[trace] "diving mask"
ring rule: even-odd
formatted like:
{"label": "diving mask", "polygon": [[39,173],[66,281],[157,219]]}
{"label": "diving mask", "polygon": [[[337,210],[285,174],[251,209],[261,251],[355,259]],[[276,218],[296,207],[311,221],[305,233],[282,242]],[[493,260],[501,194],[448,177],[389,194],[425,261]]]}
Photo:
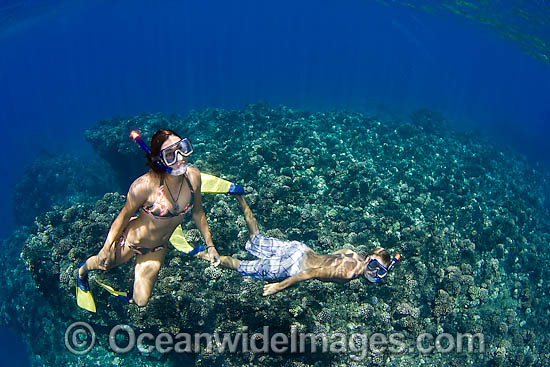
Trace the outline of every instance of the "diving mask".
{"label": "diving mask", "polygon": [[387,276],[388,273],[393,267],[400,259],[400,254],[396,254],[393,258],[389,266],[385,266],[376,259],[372,258],[368,261],[366,272],[366,276],[369,281],[375,283],[380,281]]}
{"label": "diving mask", "polygon": [[[161,151],[161,155],[152,159],[156,166],[161,170],[171,175],[179,176],[186,173],[188,167],[186,162],[183,162],[176,168],[169,167],[169,165],[165,163],[165,157],[170,158],[171,164],[176,164],[178,155],[182,155],[184,157],[188,157],[193,151],[192,145],[188,139],[184,138]],[[137,131],[132,131],[131,136],[149,156],[151,154],[150,150],[142,139]]]}
{"label": "diving mask", "polygon": [[160,157],[162,161],[166,166],[170,166],[174,164],[178,161],[178,156],[181,156],[183,158],[189,157],[193,152],[193,148],[191,143],[188,138],[184,138],[179,141],[165,148],[160,151]]}

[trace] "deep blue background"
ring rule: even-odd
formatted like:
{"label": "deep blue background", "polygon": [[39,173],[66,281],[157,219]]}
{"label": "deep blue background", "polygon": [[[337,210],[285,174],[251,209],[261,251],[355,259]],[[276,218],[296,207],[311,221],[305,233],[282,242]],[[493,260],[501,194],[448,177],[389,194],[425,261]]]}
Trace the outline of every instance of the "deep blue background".
{"label": "deep blue background", "polygon": [[[534,160],[549,160],[548,147],[550,104],[550,70],[521,53],[516,45],[471,24],[463,24],[402,8],[388,8],[365,1],[330,2],[306,1],[259,2],[250,0],[233,2],[141,1],[94,2],[68,8],[61,5],[50,15],[31,21],[0,37],[0,118],[3,128],[0,168],[4,175],[0,191],[6,202],[5,214],[10,213],[9,198],[23,166],[44,148],[53,152],[89,153],[90,149],[83,140],[83,131],[103,118],[147,112],[185,113],[189,110],[210,107],[237,108],[260,100],[315,110],[343,107],[400,116],[420,107],[429,107],[441,111],[455,126],[476,128],[498,138],[499,143],[511,145]],[[10,221],[9,214],[0,232],[6,234]]]}
{"label": "deep blue background", "polygon": [[[91,153],[83,138],[83,131],[103,118],[147,112],[185,113],[190,110],[209,107],[240,108],[245,104],[263,100],[275,105],[281,104],[315,110],[337,108],[372,111],[392,116],[403,116],[416,108],[427,107],[441,111],[455,126],[478,129],[494,137],[501,145],[511,145],[534,161],[550,159],[548,146],[550,106],[550,70],[521,53],[518,46],[470,23],[463,24],[402,8],[388,8],[365,1],[293,1],[261,2],[249,0],[232,2],[218,1],[115,1],[84,2],[78,6],[65,7],[62,2],[50,15],[27,22],[14,31],[0,33],[0,118],[3,128],[0,168],[4,175],[0,191],[6,202],[5,214],[10,213],[9,198],[23,166],[44,148],[53,152]],[[9,214],[0,232],[5,234],[10,221]]]}
{"label": "deep blue background", "polygon": [[[0,328],[0,357],[2,366],[25,367],[30,367],[31,365],[27,353],[27,348],[14,332],[8,329],[4,329]],[[46,331],[40,330],[36,332],[44,332]]]}
{"label": "deep blue background", "polygon": [[[51,152],[71,152],[88,158],[92,151],[83,138],[83,131],[102,119],[120,115],[129,116],[143,112],[185,113],[192,109],[211,107],[236,108],[259,100],[314,110],[341,108],[375,112],[391,117],[405,116],[416,108],[427,107],[439,110],[458,128],[471,128],[488,135],[504,147],[510,145],[533,161],[549,162],[550,70],[521,53],[518,46],[470,23],[460,23],[401,8],[387,8],[368,1],[198,1],[82,1],[69,7],[60,1],[42,17],[33,16],[11,24],[9,30],[0,28],[0,119],[3,129],[0,147],[1,194],[4,199],[4,217],[0,224],[0,235],[6,235],[11,228],[10,197],[25,165],[45,149]],[[16,359],[26,351],[15,345],[10,355]]]}

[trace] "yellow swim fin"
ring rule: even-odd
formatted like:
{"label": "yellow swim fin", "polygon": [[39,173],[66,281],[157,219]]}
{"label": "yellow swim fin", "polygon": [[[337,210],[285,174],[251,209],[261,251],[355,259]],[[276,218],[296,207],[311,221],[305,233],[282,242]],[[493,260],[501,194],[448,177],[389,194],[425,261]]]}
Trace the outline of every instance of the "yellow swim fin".
{"label": "yellow swim fin", "polygon": [[83,278],[80,278],[77,271],[76,282],[76,297],[78,306],[91,312],[96,312],[96,308],[94,300],[91,291],[90,291],[87,277]]}
{"label": "yellow swim fin", "polygon": [[[201,173],[201,193],[226,194],[244,195],[244,188],[241,186],[207,173]],[[205,249],[203,245],[199,244],[194,247],[189,244],[184,235],[181,226],[178,226],[172,234],[169,240],[174,247],[179,251],[191,256],[195,255]]]}
{"label": "yellow swim fin", "polygon": [[96,279],[95,281],[102,287],[106,290],[111,294],[117,297],[128,297],[128,293],[124,291],[116,291],[115,289],[108,285],[101,282]]}
{"label": "yellow swim fin", "polygon": [[202,180],[201,189],[201,193],[214,193],[244,195],[244,188],[241,186],[207,173],[201,173],[201,182]]}
{"label": "yellow swim fin", "polygon": [[195,255],[199,252],[204,250],[203,244],[200,244],[195,247],[191,246],[186,239],[183,232],[181,225],[179,225],[174,231],[171,236],[169,240],[174,247],[179,251],[191,256]]}

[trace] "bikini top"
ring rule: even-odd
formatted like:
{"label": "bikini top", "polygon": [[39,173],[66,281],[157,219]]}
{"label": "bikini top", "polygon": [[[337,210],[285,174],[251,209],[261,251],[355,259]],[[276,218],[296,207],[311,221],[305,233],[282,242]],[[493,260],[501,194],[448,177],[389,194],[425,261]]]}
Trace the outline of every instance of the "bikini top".
{"label": "bikini top", "polygon": [[155,202],[150,206],[143,206],[142,210],[153,217],[159,219],[171,218],[179,216],[188,214],[193,207],[194,196],[194,192],[193,187],[187,175],[184,176],[191,193],[191,195],[189,203],[184,210],[180,212],[175,214],[168,210],[167,202],[168,200],[165,195],[165,187],[163,178],[161,176],[159,190],[158,190]]}

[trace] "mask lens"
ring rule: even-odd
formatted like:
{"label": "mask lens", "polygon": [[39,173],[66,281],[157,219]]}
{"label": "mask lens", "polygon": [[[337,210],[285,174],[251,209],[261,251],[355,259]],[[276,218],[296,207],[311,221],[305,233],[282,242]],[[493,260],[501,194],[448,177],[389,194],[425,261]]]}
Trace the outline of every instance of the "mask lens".
{"label": "mask lens", "polygon": [[368,264],[367,267],[368,270],[374,271],[378,271],[381,267],[377,260],[373,259],[371,259]]}
{"label": "mask lens", "polygon": [[370,271],[375,272],[377,279],[379,280],[387,275],[387,269],[375,259],[371,259],[367,265],[367,270]]}
{"label": "mask lens", "polygon": [[163,158],[164,160],[167,165],[171,165],[175,162],[176,158],[176,150],[166,150],[164,151],[163,152]]}
{"label": "mask lens", "polygon": [[382,278],[386,276],[388,272],[386,272],[388,271],[382,268],[379,268],[377,272],[377,276],[380,278]]}
{"label": "mask lens", "polygon": [[179,150],[183,156],[184,155],[186,157],[190,155],[193,151],[193,149],[190,141],[186,138],[185,138],[181,140],[178,145]]}
{"label": "mask lens", "polygon": [[180,154],[184,157],[188,157],[193,151],[192,145],[188,139],[184,138],[178,142],[166,148],[161,151],[161,155],[166,165],[172,165],[176,163],[178,154]]}

